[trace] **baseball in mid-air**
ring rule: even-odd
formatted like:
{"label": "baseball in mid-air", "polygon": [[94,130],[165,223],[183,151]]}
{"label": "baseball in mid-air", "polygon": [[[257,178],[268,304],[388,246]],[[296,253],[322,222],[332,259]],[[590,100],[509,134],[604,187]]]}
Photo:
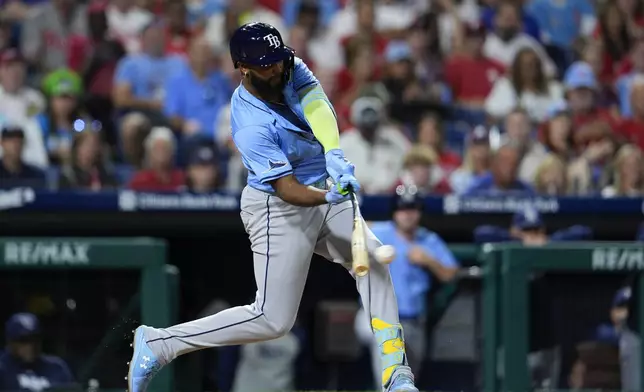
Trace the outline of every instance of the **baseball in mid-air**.
{"label": "baseball in mid-air", "polygon": [[383,245],[376,249],[374,253],[376,260],[380,263],[385,264],[389,264],[394,260],[395,256],[395,248],[391,245]]}

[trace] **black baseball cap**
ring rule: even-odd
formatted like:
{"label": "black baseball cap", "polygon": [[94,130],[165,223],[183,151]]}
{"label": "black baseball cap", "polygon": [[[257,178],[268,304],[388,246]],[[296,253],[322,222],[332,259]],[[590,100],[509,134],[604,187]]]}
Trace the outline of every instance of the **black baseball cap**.
{"label": "black baseball cap", "polygon": [[24,132],[22,128],[17,126],[5,126],[1,128],[0,133],[0,141],[1,139],[10,138],[14,138],[18,137],[20,138],[24,138]]}

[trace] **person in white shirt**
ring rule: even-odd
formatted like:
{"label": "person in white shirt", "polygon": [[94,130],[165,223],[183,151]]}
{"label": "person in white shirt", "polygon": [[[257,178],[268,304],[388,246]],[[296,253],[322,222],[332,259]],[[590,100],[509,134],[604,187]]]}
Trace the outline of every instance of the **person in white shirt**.
{"label": "person in white shirt", "polygon": [[518,52],[508,75],[499,79],[495,82],[492,90],[485,100],[485,110],[493,118],[500,119],[506,116],[516,107],[524,108],[528,113],[532,121],[539,123],[544,121],[551,103],[563,98],[563,88],[559,82],[553,80],[549,81],[546,76],[543,63],[533,48],[525,47]]}
{"label": "person in white shirt", "polygon": [[355,176],[359,181],[365,193],[370,194],[389,193],[395,184],[402,169],[404,158],[411,147],[410,141],[405,137],[399,129],[386,123],[384,105],[380,99],[372,97],[361,97],[354,102],[351,107],[351,121],[356,127],[345,132],[340,135],[340,146],[345,153],[346,158],[356,166]]}
{"label": "person in white shirt", "polygon": [[44,97],[41,93],[25,84],[26,72],[26,65],[22,56],[16,49],[6,49],[0,53],[0,114],[8,121],[19,124],[25,120],[30,119],[44,111],[46,104]]}
{"label": "person in white shirt", "polygon": [[520,15],[521,15],[519,6],[512,2],[504,2],[499,5],[494,21],[494,31],[488,34],[484,44],[483,51],[486,57],[493,59],[508,67],[511,65],[515,57],[520,50],[526,47],[531,47],[543,62],[545,74],[550,78],[556,76],[556,66],[541,44],[532,37],[525,33],[521,32]]}
{"label": "person in white shirt", "polygon": [[148,11],[136,5],[130,0],[110,0],[106,10],[110,38],[117,40],[124,46],[129,53],[139,52],[140,48],[140,33],[145,26],[152,22],[154,15]]}

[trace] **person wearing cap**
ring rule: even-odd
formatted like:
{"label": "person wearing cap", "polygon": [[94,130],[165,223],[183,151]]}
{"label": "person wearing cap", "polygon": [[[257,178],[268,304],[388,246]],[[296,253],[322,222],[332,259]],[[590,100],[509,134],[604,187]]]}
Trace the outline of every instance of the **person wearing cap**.
{"label": "person wearing cap", "polygon": [[23,157],[24,141],[25,137],[23,129],[19,127],[5,126],[0,131],[0,146],[2,150],[2,156],[0,162],[0,189],[10,189],[20,187],[28,187],[38,189],[43,189],[47,187],[45,173],[41,170],[25,162]]}
{"label": "person wearing cap", "polygon": [[62,358],[50,355],[46,355],[41,352],[41,331],[38,318],[32,313],[16,313],[9,318],[5,326],[6,351],[0,355],[0,391],[26,391],[39,392],[53,388],[77,388],[75,380],[67,364]]}
{"label": "person wearing cap", "polygon": [[188,190],[195,193],[211,193],[217,191],[220,186],[220,177],[219,168],[220,160],[219,153],[216,147],[213,143],[197,145],[191,152],[186,171],[186,178]]}
{"label": "person wearing cap", "polygon": [[164,113],[170,120],[174,128],[185,137],[195,137],[213,139],[217,118],[222,107],[228,103],[232,95],[233,88],[231,79],[219,68],[217,57],[222,53],[216,53],[204,37],[196,37],[191,43],[189,53],[189,66],[171,76],[166,86],[166,93],[164,101]]}
{"label": "person wearing cap", "polygon": [[483,51],[486,33],[485,29],[481,24],[465,24],[465,30],[463,50],[453,54],[447,59],[444,67],[446,80],[451,90],[453,99],[458,105],[468,108],[479,110],[483,109],[486,98],[492,90],[494,83],[504,74],[506,66],[486,55]]}
{"label": "person wearing cap", "polygon": [[584,124],[599,120],[607,122],[611,127],[616,125],[616,121],[612,114],[606,110],[599,108],[597,102],[597,96],[599,89],[599,84],[591,65],[585,62],[579,61],[574,63],[569,67],[564,76],[563,81],[566,99],[570,108],[575,131]]}
{"label": "person wearing cap", "polygon": [[42,82],[42,88],[49,99],[48,110],[37,117],[48,153],[50,161],[56,164],[63,164],[69,161],[70,157],[72,141],[76,132],[93,129],[93,122],[83,109],[82,98],[83,89],[81,76],[68,68],[61,68],[46,75]]}
{"label": "person wearing cap", "polygon": [[144,142],[145,156],[144,169],[140,170],[134,175],[129,184],[129,189],[140,191],[162,191],[177,192],[185,189],[186,181],[185,175],[183,171],[175,167],[177,144],[176,138],[170,129],[165,127],[154,127]]}
{"label": "person wearing cap", "polygon": [[169,126],[168,121],[162,111],[167,80],[185,67],[185,61],[179,56],[165,54],[165,34],[164,25],[158,21],[154,21],[144,28],[141,34],[142,48],[140,52],[129,54],[119,61],[114,77],[113,98],[115,107],[120,115],[120,138],[125,159],[130,163],[138,167],[141,163],[142,151],[140,141],[149,130],[149,126]]}
{"label": "person wearing cap", "polygon": [[557,71],[555,64],[550,58],[541,44],[535,39],[529,35],[521,31],[521,5],[515,2],[505,0],[498,6],[494,20],[494,24],[492,32],[487,35],[483,50],[487,56],[496,60],[503,64],[504,66],[509,67],[519,51],[524,48],[528,47],[533,49],[541,60],[544,68],[545,74],[550,78],[555,76]]}
{"label": "person wearing cap", "polygon": [[[426,344],[425,321],[427,311],[426,296],[435,280],[441,284],[453,280],[460,265],[441,237],[436,233],[424,228],[420,224],[424,203],[424,199],[414,186],[398,186],[392,204],[393,219],[389,221],[372,223],[370,227],[372,231],[384,245],[390,245],[395,249],[394,260],[388,265],[398,304],[400,321],[405,332],[407,357],[410,367],[420,373],[425,355]],[[380,359],[370,333],[363,333],[364,325],[368,325],[368,318],[361,312],[356,318],[356,331],[364,343],[370,343],[376,351],[372,351],[372,363],[375,375],[380,374],[376,370],[381,368],[379,363]]]}
{"label": "person wearing cap", "polygon": [[340,134],[340,147],[345,153],[346,158],[355,164],[356,170],[355,175],[366,193],[376,194],[389,192],[395,183],[402,168],[404,157],[412,145],[401,131],[393,126],[385,123],[386,119],[385,108],[380,99],[371,97],[363,97],[356,100],[351,107],[351,121],[356,127]]}
{"label": "person wearing cap", "polygon": [[458,194],[462,194],[474,184],[487,174],[490,168],[491,157],[490,138],[489,131],[485,125],[478,125],[469,134],[466,141],[465,157],[462,165],[451,174],[449,178],[449,184],[454,193]]}
{"label": "person wearing cap", "polygon": [[492,225],[482,225],[475,228],[473,235],[476,244],[504,242],[519,242],[527,246],[543,246],[550,242],[578,241],[591,240],[593,234],[592,230],[588,227],[580,225],[576,225],[556,231],[549,235],[547,233],[545,224],[540,213],[534,206],[528,205],[514,213],[509,229]]}
{"label": "person wearing cap", "polygon": [[42,94],[38,91],[26,85],[26,64],[18,49],[11,48],[0,51],[0,113],[3,117],[12,122],[19,123],[31,118],[42,112],[46,106],[46,101]]}

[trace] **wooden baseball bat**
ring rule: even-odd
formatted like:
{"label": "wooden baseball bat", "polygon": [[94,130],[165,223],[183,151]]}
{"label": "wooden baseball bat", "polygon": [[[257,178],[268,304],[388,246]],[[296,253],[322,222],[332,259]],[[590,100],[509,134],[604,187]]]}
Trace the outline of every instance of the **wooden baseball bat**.
{"label": "wooden baseball bat", "polygon": [[352,249],[352,268],[355,274],[361,277],[366,275],[369,270],[369,260],[366,239],[366,233],[363,220],[360,212],[356,194],[352,191],[353,223],[353,227],[351,243]]}

